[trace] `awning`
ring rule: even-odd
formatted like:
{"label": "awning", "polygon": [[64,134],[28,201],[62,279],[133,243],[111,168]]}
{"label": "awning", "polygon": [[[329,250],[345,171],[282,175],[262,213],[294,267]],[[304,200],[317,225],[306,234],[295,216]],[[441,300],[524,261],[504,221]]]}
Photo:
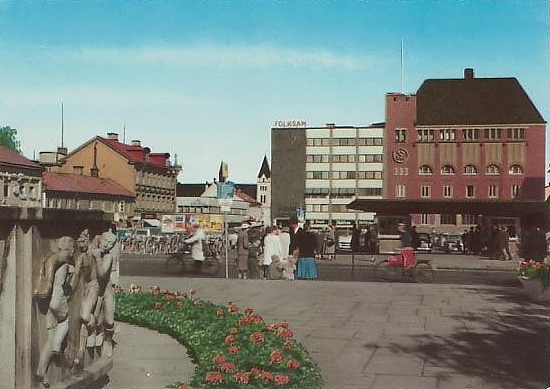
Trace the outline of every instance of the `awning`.
{"label": "awning", "polygon": [[144,227],[150,227],[159,228],[161,227],[161,223],[159,220],[153,219],[143,219]]}
{"label": "awning", "polygon": [[431,214],[469,214],[490,216],[511,217],[517,217],[534,215],[538,216],[546,212],[546,203],[542,200],[513,200],[509,201],[501,200],[411,200],[385,199],[357,199],[346,206],[349,209],[357,210],[385,215]]}

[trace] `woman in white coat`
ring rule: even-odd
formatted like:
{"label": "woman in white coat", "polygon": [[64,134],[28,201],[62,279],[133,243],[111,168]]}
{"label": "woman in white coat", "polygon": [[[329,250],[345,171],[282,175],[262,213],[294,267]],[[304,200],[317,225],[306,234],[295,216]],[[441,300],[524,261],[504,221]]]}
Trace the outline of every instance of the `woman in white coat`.
{"label": "woman in white coat", "polygon": [[186,243],[191,245],[191,255],[194,261],[195,267],[195,271],[198,272],[201,270],[202,264],[204,260],[203,246],[203,242],[206,238],[204,232],[200,227],[199,223],[194,223],[191,228],[192,236],[184,241]]}
{"label": "woman in white coat", "polygon": [[273,258],[276,257],[276,260],[281,260],[285,257],[282,246],[280,238],[277,234],[278,230],[277,227],[268,227],[268,233],[264,240],[264,256],[263,265],[264,279],[267,279],[269,275],[269,267],[273,261]]}

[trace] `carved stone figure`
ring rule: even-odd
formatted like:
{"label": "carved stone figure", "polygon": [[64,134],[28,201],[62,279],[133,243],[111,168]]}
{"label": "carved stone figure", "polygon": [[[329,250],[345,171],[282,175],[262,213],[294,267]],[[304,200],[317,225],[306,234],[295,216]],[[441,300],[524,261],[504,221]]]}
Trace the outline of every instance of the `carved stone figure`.
{"label": "carved stone figure", "polygon": [[[102,355],[112,358],[112,338],[114,330],[114,301],[113,286],[118,280],[118,270],[121,248],[116,237],[111,231],[107,231],[95,238],[91,248],[88,250],[88,254],[92,259],[96,266],[96,274],[98,285],[98,295],[94,310],[95,332],[95,347],[102,347]],[[88,347],[92,341],[89,339]]]}
{"label": "carved stone figure", "polygon": [[61,353],[62,344],[68,332],[69,327],[68,318],[69,306],[68,302],[72,292],[72,286],[70,278],[70,272],[73,268],[69,263],[70,258],[74,255],[74,240],[70,237],[65,236],[57,240],[57,247],[58,251],[50,256],[42,262],[34,294],[35,299],[40,303],[49,299],[46,317],[47,339],[41,351],[36,374],[46,388],[50,385],[46,375],[52,357]]}

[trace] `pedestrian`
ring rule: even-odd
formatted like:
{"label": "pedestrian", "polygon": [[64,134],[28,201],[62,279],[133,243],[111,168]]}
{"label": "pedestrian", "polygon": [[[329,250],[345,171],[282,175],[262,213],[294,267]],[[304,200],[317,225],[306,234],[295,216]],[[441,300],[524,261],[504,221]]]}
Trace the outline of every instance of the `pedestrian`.
{"label": "pedestrian", "polygon": [[305,231],[297,236],[297,255],[298,259],[297,266],[297,277],[300,279],[314,279],[318,277],[317,268],[315,262],[315,257],[317,245],[317,239],[316,234],[311,231],[309,224],[305,224]]}
{"label": "pedestrian", "polygon": [[289,251],[291,238],[290,237],[289,231],[289,227],[286,226],[281,229],[281,231],[279,235],[283,252],[283,257],[288,259],[289,255]]}
{"label": "pedestrian", "polygon": [[245,279],[247,278],[249,251],[250,244],[248,230],[251,226],[247,223],[242,223],[240,230],[237,237],[237,256],[236,263],[237,261],[238,279]]}
{"label": "pedestrian", "polygon": [[328,257],[329,260],[334,260],[335,248],[335,237],[334,226],[330,224],[329,224],[327,233],[326,233],[325,237],[324,252]]}
{"label": "pedestrian", "polygon": [[184,240],[184,242],[191,245],[191,255],[194,262],[194,268],[195,272],[200,272],[202,268],[202,264],[204,260],[203,243],[206,238],[204,232],[199,223],[194,222],[191,227],[191,231],[192,235],[188,239]]}
{"label": "pedestrian", "polygon": [[378,232],[376,231],[376,227],[373,223],[369,226],[369,230],[367,238],[368,244],[368,251],[371,255],[370,261],[374,262],[376,259],[376,255],[378,252]]}
{"label": "pedestrian", "polygon": [[399,230],[401,248],[412,248],[412,238],[411,234],[407,231],[405,223],[399,223],[398,226],[398,232]]}
{"label": "pedestrian", "polygon": [[477,224],[473,233],[472,242],[472,248],[473,254],[478,255],[480,255],[482,250],[481,237],[481,227]]}
{"label": "pedestrian", "polygon": [[467,254],[469,249],[470,244],[469,239],[469,233],[467,229],[466,229],[461,236],[463,254]]}
{"label": "pedestrian", "polygon": [[270,275],[269,272],[269,268],[273,261],[279,262],[283,257],[283,251],[280,238],[276,233],[277,229],[276,227],[267,227],[267,234],[264,239],[264,249],[263,272],[264,279],[268,279]]}
{"label": "pedestrian", "polygon": [[491,228],[490,233],[488,239],[488,251],[489,259],[493,260],[498,258],[500,256],[499,251],[499,227],[497,224],[493,224]]}
{"label": "pedestrian", "polygon": [[297,235],[303,233],[303,229],[299,226],[298,220],[294,218],[290,222],[290,229],[289,233],[290,237],[289,254],[294,255],[296,250],[297,250],[296,239],[297,241]]}
{"label": "pedestrian", "polygon": [[360,226],[354,222],[352,224],[352,236],[350,244],[351,246],[352,253],[359,253],[361,249],[361,243],[360,241],[361,237],[361,233]]}
{"label": "pedestrian", "polygon": [[509,235],[506,227],[502,226],[500,229],[498,237],[499,237],[499,253],[502,254],[504,260],[509,259],[507,260],[512,260],[512,257],[509,248]]}
{"label": "pedestrian", "polygon": [[417,250],[420,245],[420,241],[419,236],[416,230],[416,226],[412,226],[411,229],[410,233],[411,237],[411,247],[415,250]]}
{"label": "pedestrian", "polygon": [[470,255],[474,253],[474,236],[475,234],[474,227],[470,227],[470,228],[468,232],[467,242],[468,240],[467,254]]}
{"label": "pedestrian", "polygon": [[249,245],[248,252],[248,277],[251,279],[260,279],[260,266],[261,268],[260,259],[260,241],[261,240],[257,239]]}

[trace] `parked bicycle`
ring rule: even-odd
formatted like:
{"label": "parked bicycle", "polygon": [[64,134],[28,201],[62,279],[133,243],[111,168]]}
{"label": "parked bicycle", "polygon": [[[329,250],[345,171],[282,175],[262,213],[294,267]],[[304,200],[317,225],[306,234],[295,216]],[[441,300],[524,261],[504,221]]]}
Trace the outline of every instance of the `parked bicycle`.
{"label": "parked bicycle", "polygon": [[434,272],[430,262],[430,260],[416,260],[414,249],[410,248],[404,248],[397,256],[391,257],[377,262],[375,266],[376,276],[379,281],[389,281],[399,279],[404,282],[406,278],[410,278],[419,283],[429,283],[433,282],[434,276]]}

